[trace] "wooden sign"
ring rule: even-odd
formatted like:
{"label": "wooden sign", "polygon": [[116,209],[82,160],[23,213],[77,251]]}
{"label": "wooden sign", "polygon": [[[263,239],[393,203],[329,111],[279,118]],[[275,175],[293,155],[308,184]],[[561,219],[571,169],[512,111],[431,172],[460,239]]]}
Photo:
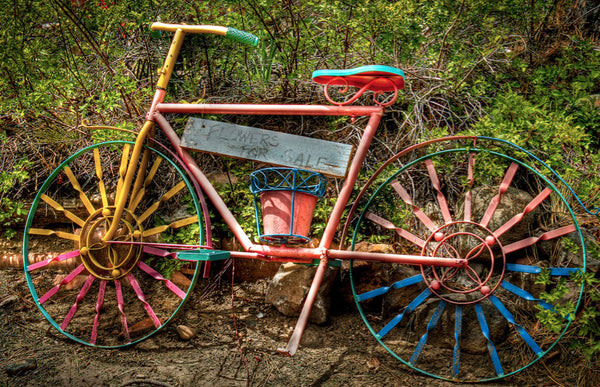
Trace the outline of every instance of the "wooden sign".
{"label": "wooden sign", "polygon": [[351,145],[261,129],[192,117],[188,121],[181,142],[181,146],[187,149],[219,154],[231,157],[254,160],[270,164],[305,169],[336,177],[345,177],[353,149]]}

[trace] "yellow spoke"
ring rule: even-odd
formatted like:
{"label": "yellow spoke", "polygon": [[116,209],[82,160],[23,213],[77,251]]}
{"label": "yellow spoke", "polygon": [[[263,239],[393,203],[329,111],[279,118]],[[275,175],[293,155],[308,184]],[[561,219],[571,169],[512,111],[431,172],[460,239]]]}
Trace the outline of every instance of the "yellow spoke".
{"label": "yellow spoke", "polygon": [[76,234],[61,231],[57,231],[45,229],[34,228],[30,228],[29,231],[30,234],[46,236],[56,236],[63,239],[66,239],[74,241],[79,242],[79,235],[74,235]]}
{"label": "yellow spoke", "polygon": [[[129,206],[128,210],[133,213],[141,201],[144,196],[146,191],[146,187],[150,185],[155,176],[162,161],[160,157],[155,160],[151,169],[148,173],[144,181],[142,188],[138,190],[132,194],[132,200]],[[141,175],[137,176],[140,177]],[[137,180],[136,183],[137,186]]]}
{"label": "yellow spoke", "polygon": [[99,180],[98,184],[102,202],[103,208],[108,207],[108,202],[106,192],[105,185],[103,181],[103,174],[100,157],[99,153],[98,148],[95,148],[93,152],[94,152],[94,156],[95,164],[96,174]]}
{"label": "yellow spoke", "polygon": [[182,227],[199,222],[198,221],[198,216],[194,214],[194,216],[176,221],[169,224],[156,227],[146,230],[142,232],[142,237],[146,237],[154,235],[159,234],[169,229],[174,229]]}
{"label": "yellow spoke", "polygon": [[115,198],[117,199],[120,198],[120,193],[123,188],[124,180],[127,169],[128,160],[129,156],[130,144],[125,144],[123,147],[123,152],[121,162],[119,169],[119,179],[117,185],[116,194]]}
{"label": "yellow spoke", "polygon": [[73,188],[79,193],[79,197],[81,201],[86,208],[89,214],[95,213],[95,209],[91,202],[82,189],[77,179],[70,168],[71,167],[65,166],[64,171],[68,178]]}
{"label": "yellow spoke", "polygon": [[186,182],[182,181],[176,185],[163,195],[159,200],[154,203],[138,218],[138,222],[143,222],[153,213],[157,210],[161,203],[165,202],[171,198],[185,187],[185,183]]}
{"label": "yellow spoke", "polygon": [[75,223],[82,228],[85,223],[85,221],[80,218],[76,215],[69,211],[65,209],[62,205],[55,201],[47,195],[43,194],[41,197],[42,200],[56,210],[63,213],[67,218]]}

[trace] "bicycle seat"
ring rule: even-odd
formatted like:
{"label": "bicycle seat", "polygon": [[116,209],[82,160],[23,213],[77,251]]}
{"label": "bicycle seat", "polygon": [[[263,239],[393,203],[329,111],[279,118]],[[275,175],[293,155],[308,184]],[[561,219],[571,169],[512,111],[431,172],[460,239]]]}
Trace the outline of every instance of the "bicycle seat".
{"label": "bicycle seat", "polygon": [[404,88],[404,75],[403,71],[394,67],[382,65],[368,65],[350,69],[327,69],[317,70],[313,72],[312,77],[313,81],[321,84],[342,85],[349,85],[361,88],[369,84],[368,90],[379,92],[387,92]]}

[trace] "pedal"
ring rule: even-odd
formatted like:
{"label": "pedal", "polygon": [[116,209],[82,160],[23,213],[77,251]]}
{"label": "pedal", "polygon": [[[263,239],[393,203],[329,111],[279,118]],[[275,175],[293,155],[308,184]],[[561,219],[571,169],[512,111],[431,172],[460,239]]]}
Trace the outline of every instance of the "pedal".
{"label": "pedal", "polygon": [[231,255],[229,251],[216,250],[204,249],[196,249],[194,250],[188,250],[180,251],[176,253],[177,258],[181,260],[192,261],[218,261],[228,259]]}

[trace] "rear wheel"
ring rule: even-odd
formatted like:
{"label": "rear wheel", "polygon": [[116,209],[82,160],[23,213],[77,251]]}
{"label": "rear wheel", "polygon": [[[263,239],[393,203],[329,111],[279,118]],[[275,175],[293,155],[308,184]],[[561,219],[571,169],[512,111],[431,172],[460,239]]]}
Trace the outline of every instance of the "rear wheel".
{"label": "rear wheel", "polygon": [[[93,145],[77,152],[62,163],[45,182],[34,200],[27,220],[23,245],[24,269],[28,285],[35,302],[48,321],[63,334],[79,342],[93,346],[110,347],[126,346],[144,339],[161,329],[175,316],[189,296],[202,265],[178,260],[168,249],[168,244],[181,243],[201,244],[204,238],[203,213],[194,187],[181,167],[162,152],[147,146],[143,149],[125,210],[119,220],[114,217],[114,199],[123,187],[123,180],[133,146],[132,142],[117,141]],[[113,222],[119,222],[119,228],[111,241],[102,241],[106,231]]]}
{"label": "rear wheel", "polygon": [[391,354],[412,368],[438,378],[469,381],[497,379],[522,370],[548,353],[569,327],[579,303],[583,287],[580,277],[585,270],[585,245],[575,214],[558,186],[553,183],[557,177],[552,170],[534,168],[537,161],[518,148],[504,142],[470,137],[438,140],[412,147],[398,157],[398,167],[385,169],[365,191],[371,193],[362,211],[358,212],[352,245],[354,250],[373,248],[373,244],[384,244],[389,251],[406,254],[467,259],[469,264],[462,268],[450,268],[400,265],[353,260],[350,271],[354,297],[362,318],[373,335]]}

